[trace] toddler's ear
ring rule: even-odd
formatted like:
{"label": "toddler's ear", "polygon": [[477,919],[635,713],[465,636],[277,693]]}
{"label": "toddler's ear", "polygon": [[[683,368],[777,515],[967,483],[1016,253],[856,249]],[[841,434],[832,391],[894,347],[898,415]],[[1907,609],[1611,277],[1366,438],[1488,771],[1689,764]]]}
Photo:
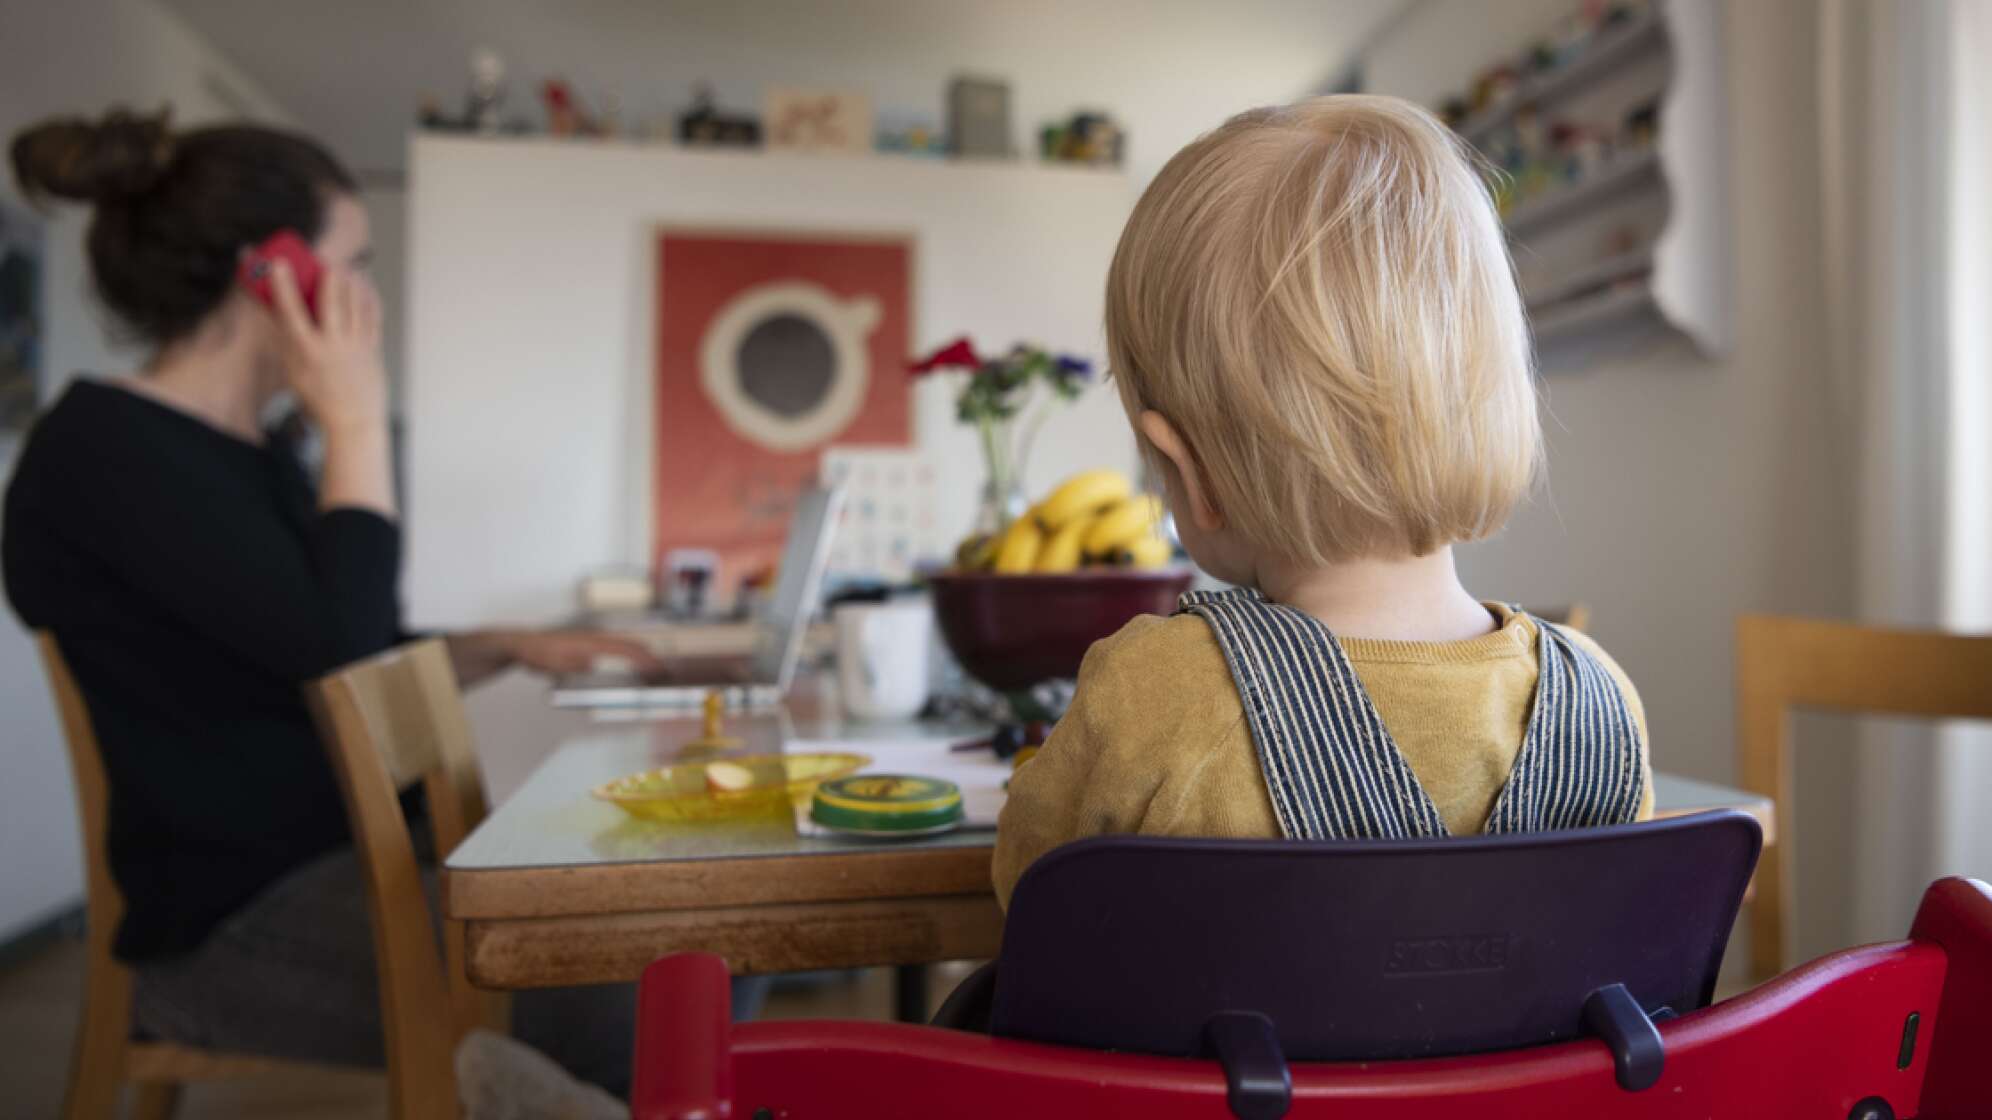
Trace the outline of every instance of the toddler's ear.
{"label": "toddler's ear", "polygon": [[1143,436],[1174,465],[1190,507],[1188,511],[1197,528],[1205,532],[1216,532],[1224,527],[1225,521],[1222,513],[1211,500],[1210,491],[1189,446],[1165,416],[1153,410],[1144,410],[1136,421]]}

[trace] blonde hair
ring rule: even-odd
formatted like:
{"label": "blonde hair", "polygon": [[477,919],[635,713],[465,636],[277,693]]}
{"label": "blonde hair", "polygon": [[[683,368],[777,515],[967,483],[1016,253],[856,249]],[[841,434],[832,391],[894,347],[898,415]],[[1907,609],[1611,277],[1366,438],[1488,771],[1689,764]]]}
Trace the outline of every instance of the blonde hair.
{"label": "blonde hair", "polygon": [[1140,199],[1121,237],[1107,283],[1106,328],[1111,370],[1131,419],[1150,408],[1165,416],[1190,446],[1213,502],[1246,541],[1296,562],[1326,564],[1371,555],[1422,554],[1496,531],[1533,483],[1542,454],[1527,327],[1503,234],[1487,187],[1464,146],[1428,112],[1394,97],[1340,95],[1247,112],[1191,143],[1168,162]]}

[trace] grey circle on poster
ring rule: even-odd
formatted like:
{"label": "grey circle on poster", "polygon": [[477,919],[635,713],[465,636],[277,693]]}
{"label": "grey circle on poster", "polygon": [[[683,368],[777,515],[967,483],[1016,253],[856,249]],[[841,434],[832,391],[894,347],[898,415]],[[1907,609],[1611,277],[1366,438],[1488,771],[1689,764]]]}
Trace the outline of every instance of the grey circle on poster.
{"label": "grey circle on poster", "polygon": [[821,325],[805,315],[775,314],[756,323],[741,341],[736,364],[742,393],[750,400],[777,416],[792,419],[807,415],[824,404],[836,375],[836,359],[831,338]]}

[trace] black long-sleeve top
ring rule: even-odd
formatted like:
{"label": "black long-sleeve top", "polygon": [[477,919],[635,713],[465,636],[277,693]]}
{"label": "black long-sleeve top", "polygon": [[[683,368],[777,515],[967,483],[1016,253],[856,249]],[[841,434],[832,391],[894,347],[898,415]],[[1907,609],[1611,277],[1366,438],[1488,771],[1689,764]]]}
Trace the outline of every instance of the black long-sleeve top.
{"label": "black long-sleeve top", "polygon": [[52,631],[77,680],[102,748],[109,789],[109,857],[127,909],[114,946],[121,957],[138,962],[190,951],[227,915],[284,873],[348,839],[336,781],[302,700],[301,683],[390,646],[401,636],[397,592],[401,534],[393,520],[357,508],[319,512],[312,484],[286,441],[252,445],[160,402],[111,385],[78,380],[38,422],[24,445],[6,494],[0,548],[7,597],[26,626]]}

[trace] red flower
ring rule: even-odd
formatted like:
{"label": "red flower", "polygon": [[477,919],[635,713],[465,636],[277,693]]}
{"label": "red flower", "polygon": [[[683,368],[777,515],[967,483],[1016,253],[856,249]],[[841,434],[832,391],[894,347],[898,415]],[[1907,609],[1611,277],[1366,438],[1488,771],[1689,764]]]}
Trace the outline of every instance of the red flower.
{"label": "red flower", "polygon": [[976,354],[969,339],[964,336],[953,341],[924,359],[909,365],[909,371],[915,375],[926,374],[941,369],[958,369],[975,370],[981,366],[981,360]]}

